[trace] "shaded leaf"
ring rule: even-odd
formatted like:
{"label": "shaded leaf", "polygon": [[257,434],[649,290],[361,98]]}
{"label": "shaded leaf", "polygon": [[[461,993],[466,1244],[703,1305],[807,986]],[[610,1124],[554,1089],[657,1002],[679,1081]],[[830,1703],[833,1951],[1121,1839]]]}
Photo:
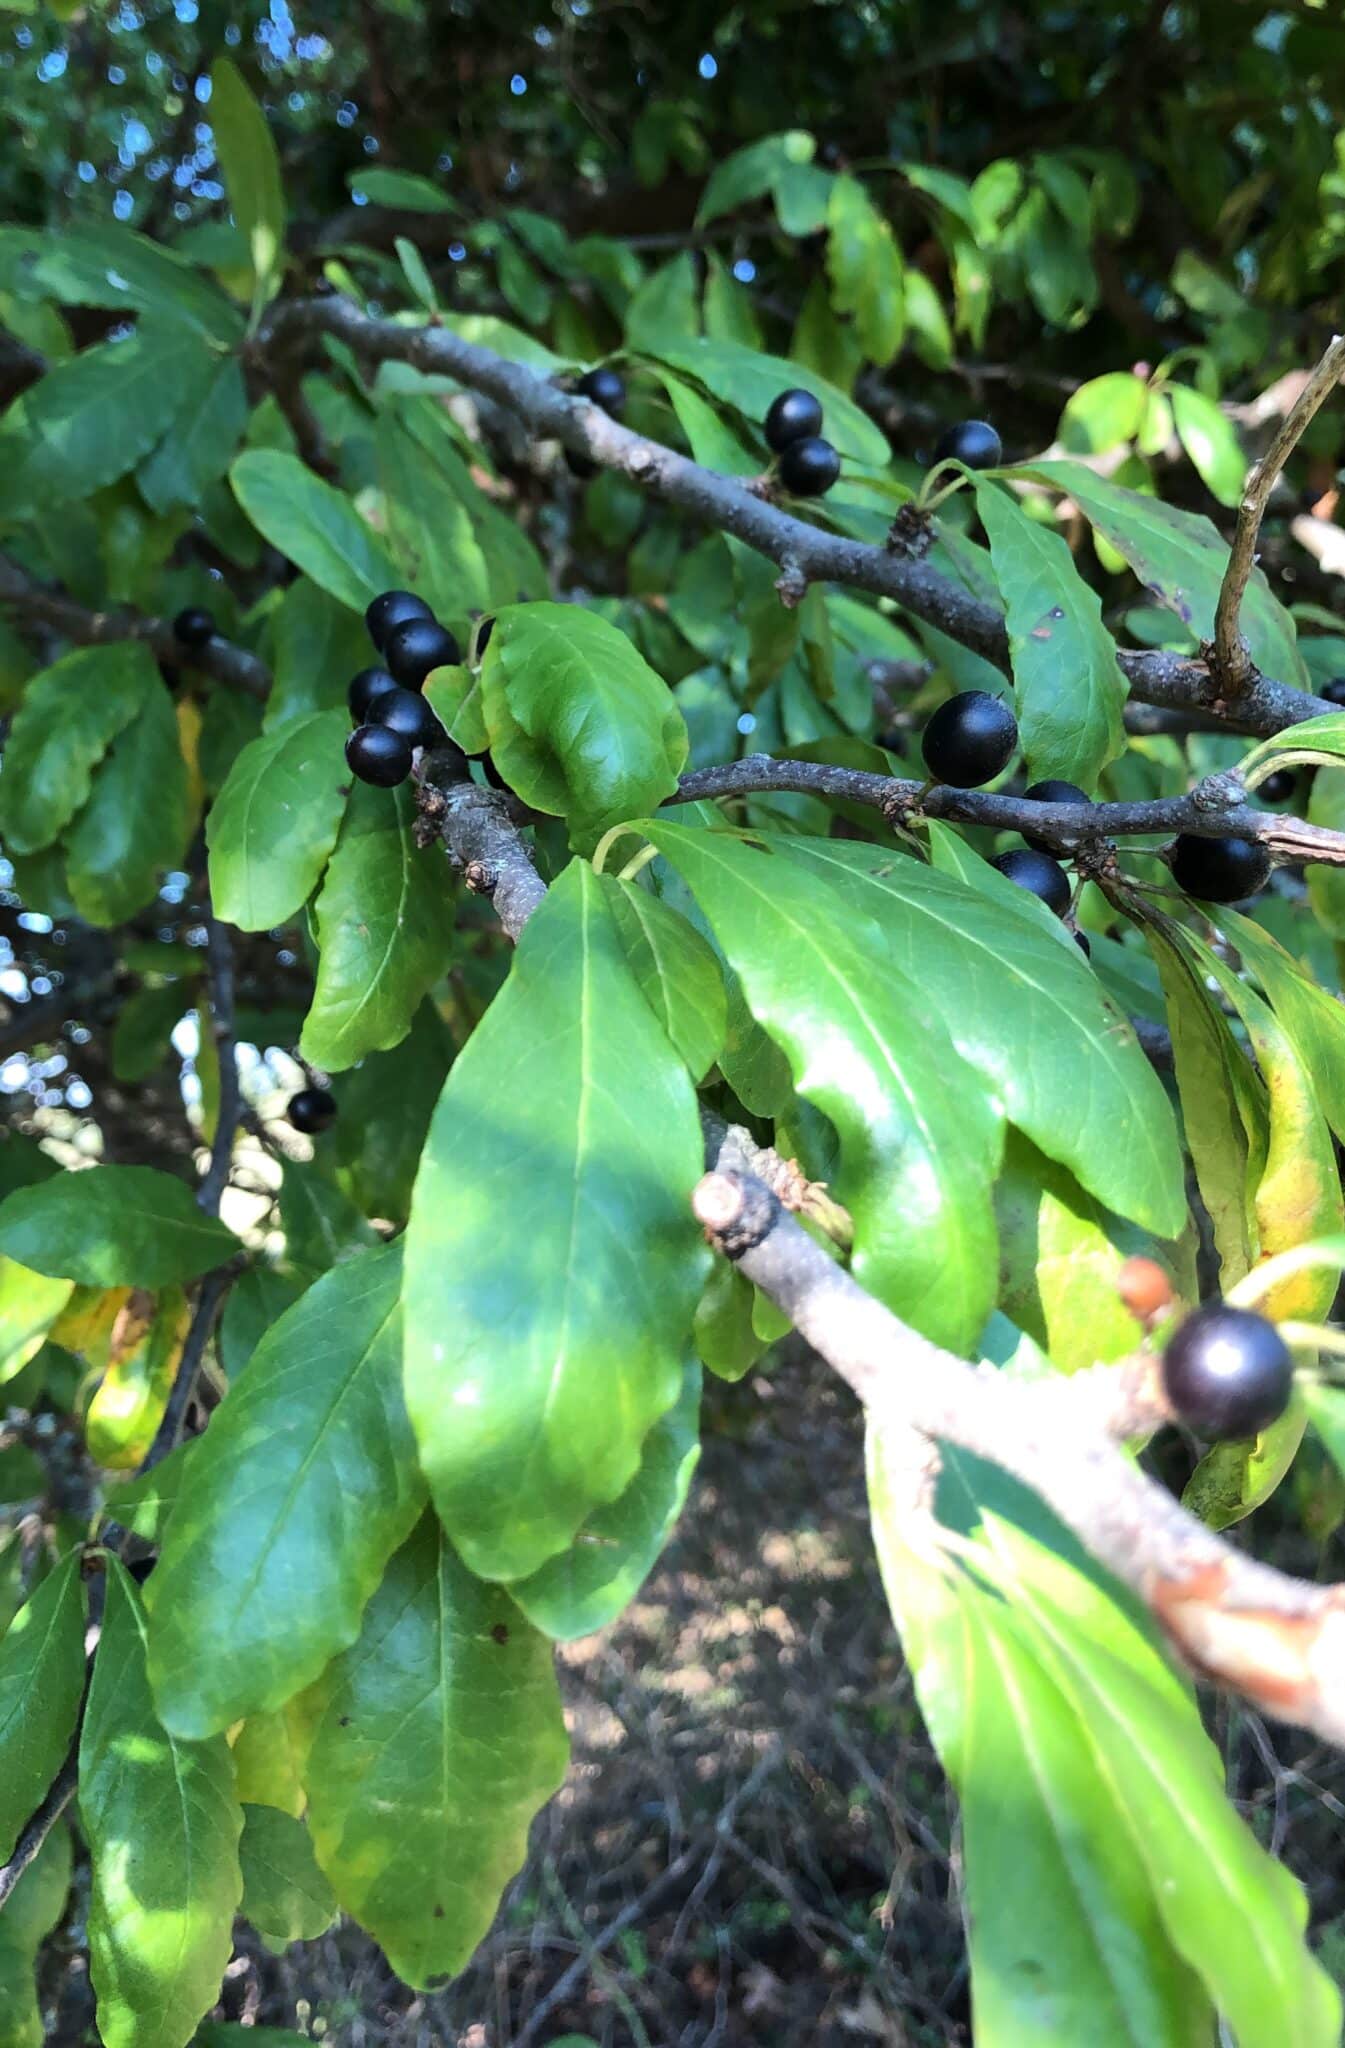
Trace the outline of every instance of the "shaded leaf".
{"label": "shaded leaf", "polygon": [[349,778],[342,750],[349,723],[344,708],[301,715],[251,741],[237,757],[207,819],[210,888],[216,915],[244,930],[264,930],[283,923],[301,909],[321,875],[338,836]]}
{"label": "shaded leaf", "polygon": [[243,1878],[242,1914],[264,1937],[281,1944],[317,1939],[335,1921],[338,1908],[330,1885],[317,1865],[309,1832],[303,1821],[270,1805],[242,1804],[244,1826],[238,1849]]}
{"label": "shaded leaf", "polygon": [[68,1828],[57,1824],[13,1890],[0,1917],[0,2041],[4,2048],[41,2048],[47,2039],[34,1978],[34,1968],[42,1941],[58,1924],[64,1912],[70,1885],[72,1850]]}
{"label": "shaded leaf", "polygon": [[92,925],[111,926],[124,921],[156,897],[163,874],[184,861],[193,827],[188,778],[172,697],[155,673],[144,690],[132,725],[123,729],[93,773],[90,796],[66,840],[68,885],[79,914]]}
{"label": "shaded leaf", "polygon": [[89,799],[93,771],[114,739],[135,720],[151,688],[160,687],[154,658],[146,646],[124,641],[105,646],[75,649],[30,681],[7,736],[0,790],[0,830],[9,852],[33,852],[50,845]]}
{"label": "shaded leaf", "polygon": [[270,126],[235,65],[226,57],[217,57],[211,68],[211,126],[229,203],[236,225],[246,238],[254,274],[254,306],[264,303],[278,277],[282,259],[286,214],[279,159]]}
{"label": "shaded leaf", "polygon": [[194,508],[210,483],[223,476],[234,455],[247,420],[248,404],[241,365],[232,355],[218,364],[199,404],[189,405],[141,466],[137,474],[138,487],[152,509],[162,513],[179,504]]}
{"label": "shaded leaf", "polygon": [[154,1168],[95,1165],[13,1193],[0,1206],[0,1251],[37,1271],[100,1288],[131,1286],[154,1288],[191,1279],[232,1256],[239,1244],[232,1232],[200,1210],[185,1184]]}
{"label": "shaded leaf", "polygon": [[823,406],[825,435],[844,457],[870,467],[887,469],[891,449],[881,429],[842,390],[796,362],[723,341],[707,339],[650,346],[650,353],[705,388],[713,397],[732,407],[757,429],[778,391],[793,385],[810,390]]}
{"label": "shaded leaf", "polygon": [[75,1551],[39,1585],[0,1639],[0,1864],[8,1862],[20,1831],[41,1803],[61,1767],[75,1729],[84,1683],[84,1599],[79,1554]]}
{"label": "shaded leaf", "polygon": [[722,973],[712,948],[685,917],[637,884],[603,877],[609,911],[635,979],[695,1081],[700,1082],[721,1053],[727,1029],[727,1004]]}
{"label": "shaded leaf", "polygon": [[382,543],[343,493],[314,474],[297,456],[273,448],[246,451],[235,460],[229,474],[235,496],[252,523],[270,543],[346,606],[362,612],[375,595],[397,584],[396,570]]}

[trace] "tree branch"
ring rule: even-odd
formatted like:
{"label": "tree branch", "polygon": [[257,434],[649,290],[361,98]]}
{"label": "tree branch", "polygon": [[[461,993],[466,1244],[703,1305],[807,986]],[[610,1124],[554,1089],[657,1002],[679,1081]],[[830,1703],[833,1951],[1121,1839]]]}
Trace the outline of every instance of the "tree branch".
{"label": "tree branch", "polygon": [[0,1910],[4,1907],[24,1873],[39,1854],[49,1834],[74,1796],[78,1780],[78,1729],[70,1749],[44,1800],[21,1830],[8,1863],[0,1868]]}
{"label": "tree branch", "polygon": [[507,935],[515,940],[547,891],[513,818],[518,806],[507,794],[468,782],[436,780],[436,763],[442,764],[445,757],[429,754],[420,763],[418,800],[423,837],[441,839],[455,868],[461,871],[469,888],[489,899]]}
{"label": "tree branch", "polygon": [[211,912],[206,919],[206,958],[211,1024],[219,1067],[219,1093],[215,1134],[208,1167],[197,1191],[197,1203],[207,1214],[218,1216],[221,1200],[228,1181],[241,1111],[241,1102],[235,1031],[235,995],[232,948],[227,929]]}

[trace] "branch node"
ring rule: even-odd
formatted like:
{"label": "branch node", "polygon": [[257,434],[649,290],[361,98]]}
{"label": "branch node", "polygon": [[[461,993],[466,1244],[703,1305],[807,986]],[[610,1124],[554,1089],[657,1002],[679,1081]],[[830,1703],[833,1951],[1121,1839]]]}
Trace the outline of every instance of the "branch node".
{"label": "branch node", "polygon": [[782,560],[780,574],[774,586],[784,607],[789,610],[795,609],[805,597],[809,586],[807,577],[797,557],[787,554]]}
{"label": "branch node", "polygon": [[691,1207],[708,1234],[730,1260],[740,1260],[764,1241],[774,1227],[781,1211],[778,1197],[754,1176],[742,1176],[730,1170],[706,1173],[693,1192]]}

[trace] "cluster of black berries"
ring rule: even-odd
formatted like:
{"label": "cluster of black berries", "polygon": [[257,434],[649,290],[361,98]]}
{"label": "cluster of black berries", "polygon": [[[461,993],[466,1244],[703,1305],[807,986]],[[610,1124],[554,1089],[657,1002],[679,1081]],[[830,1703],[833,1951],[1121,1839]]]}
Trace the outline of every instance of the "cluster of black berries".
{"label": "cluster of black berries", "polygon": [[[588,372],[577,381],[576,391],[613,418],[619,420],[624,412],[627,400],[627,389],[624,378],[615,370],[607,366],[600,366]],[[573,475],[581,479],[589,479],[597,473],[598,465],[588,456],[566,449],[564,453],[567,466]]]}
{"label": "cluster of black berries", "polygon": [[1167,1345],[1162,1358],[1163,1386],[1174,1415],[1200,1435],[1214,1440],[1238,1440],[1256,1436],[1284,1414],[1292,1394],[1293,1357],[1274,1324],[1256,1313],[1216,1302],[1198,1308],[1183,1321]]}
{"label": "cluster of black berries", "polygon": [[765,440],[777,457],[776,471],[786,490],[798,497],[821,496],[833,486],[840,475],[841,459],[835,447],[822,436],[823,410],[815,395],[801,388],[791,388],[780,393],[769,407],[764,423]]}
{"label": "cluster of black berries", "polygon": [[461,651],[455,636],[440,625],[426,602],[408,591],[384,591],[367,608],[364,619],[371,638],[385,665],[363,669],[350,682],[347,698],[355,728],[346,743],[346,762],[360,780],[383,787],[394,787],[409,775],[416,748],[449,746],[444,729],[420,691],[432,670],[461,661]]}

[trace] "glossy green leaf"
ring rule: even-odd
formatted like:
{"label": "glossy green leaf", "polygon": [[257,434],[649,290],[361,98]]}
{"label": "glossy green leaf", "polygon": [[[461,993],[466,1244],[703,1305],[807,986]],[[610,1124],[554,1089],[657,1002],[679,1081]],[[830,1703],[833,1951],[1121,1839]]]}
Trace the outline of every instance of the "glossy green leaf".
{"label": "glossy green leaf", "polygon": [[[378,469],[387,509],[388,541],[407,586],[421,594],[442,620],[463,624],[471,612],[485,608],[502,593],[493,590],[490,572],[473,520],[470,500],[442,462],[427,459],[426,445],[392,407],[381,413],[376,430]],[[512,599],[516,593],[511,589],[502,594]]]}
{"label": "glossy green leaf", "polygon": [[217,57],[211,68],[210,121],[232,216],[247,242],[254,271],[254,303],[263,304],[281,268],[286,214],[279,159],[269,123],[235,65],[226,57]]}
{"label": "glossy green leaf", "polygon": [[233,1233],[198,1207],[188,1187],[165,1172],[139,1166],[94,1166],[15,1191],[0,1206],[0,1252],[39,1272],[99,1288],[134,1286],[153,1289],[191,1279],[231,1257],[240,1247]]}
{"label": "glossy green leaf", "polygon": [[832,305],[838,313],[853,317],[857,336],[866,356],[880,369],[886,366],[900,348],[905,331],[904,264],[890,224],[878,211],[863,184],[851,175],[836,176],[829,191],[827,259]]}
{"label": "glossy green leaf", "polygon": [[607,1626],[633,1600],[664,1547],[683,1508],[699,1455],[700,1364],[692,1360],[684,1367],[682,1392],[676,1405],[655,1424],[644,1441],[638,1473],[617,1500],[594,1511],[578,1531],[570,1548],[550,1559],[538,1572],[510,1584],[509,1595],[534,1625],[552,1639],[571,1641]]}
{"label": "glossy green leaf", "polygon": [[884,432],[840,389],[801,364],[720,340],[704,339],[651,349],[658,359],[695,382],[724,404],[732,407],[757,429],[778,391],[794,385],[810,390],[823,406],[825,434],[844,457],[870,467],[887,468],[891,452]]}
{"label": "glossy green leaf", "polygon": [[1103,624],[1099,596],[1081,577],[1063,537],[1026,515],[1015,499],[998,484],[979,478],[975,486],[977,508],[988,538],[993,566],[1005,607],[1015,687],[1015,711],[1031,780],[1062,777],[1093,791],[1101,770],[1125,749],[1121,713],[1127,692],[1113,640]]}
{"label": "glossy green leaf", "polygon": [[316,1164],[309,1165],[287,1160],[283,1168],[278,1215],[285,1238],[285,1263],[290,1271],[308,1282],[380,1242],[377,1233],[343,1188]]}
{"label": "glossy green leaf", "polygon": [[358,1642],[332,1665],[314,1688],[309,1703],[316,1723],[307,1769],[309,1824],[317,1855],[341,1905],[377,1938],[399,1976],[415,1986],[462,1968],[493,1920],[501,1890],[523,1860],[529,1822],[564,1777],[567,1746],[549,1643],[524,1620],[502,1589],[484,1584],[466,1571],[429,1515],[397,1554],[370,1604]]}
{"label": "glossy green leaf", "polygon": [[272,686],[265,704],[265,729],[268,734],[295,720],[346,706],[346,691],[352,675],[372,662],[373,654],[363,622],[308,577],[299,577],[287,588],[274,613],[271,628]]}
{"label": "glossy green leaf", "polygon": [[372,168],[353,173],[348,180],[351,192],[365,199],[371,204],[400,210],[444,213],[458,210],[452,201],[429,179],[415,174],[381,168]]}
{"label": "glossy green leaf", "polygon": [[[1278,769],[1299,763],[1334,767],[1345,760],[1345,712],[1338,711],[1317,716],[1294,724],[1258,743],[1239,764],[1239,772],[1248,788],[1253,789]],[[1338,798],[1341,785],[1333,778],[1325,778],[1324,787]],[[1330,817],[1320,822],[1331,823]]]}
{"label": "glossy green leaf", "polygon": [[855,1220],[854,1271],[863,1284],[934,1340],[965,1348],[981,1328],[994,1299],[995,1233],[988,1190],[1002,1146],[1002,1112],[954,1049],[945,1024],[923,988],[891,966],[878,924],[852,900],[794,862],[754,850],[723,833],[690,830],[658,821],[642,827],[694,893],[743,986],[754,1017],[786,1053],[798,1092],[828,1115],[840,1134],[842,1164],[835,1191]]}
{"label": "glossy green leaf", "polygon": [[103,1516],[146,1542],[157,1545],[185,1483],[185,1472],[199,1439],[189,1438],[180,1443],[151,1469],[110,1488],[104,1498]]}
{"label": "glossy green leaf", "polygon": [[330,1885],[317,1864],[309,1832],[302,1820],[266,1804],[244,1804],[239,1856],[243,1876],[242,1915],[269,1940],[282,1944],[316,1939],[331,1926],[339,1910]]}
{"label": "glossy green leaf", "polygon": [[31,680],[12,723],[5,745],[5,772],[0,781],[0,831],[8,851],[23,853],[49,847],[89,798],[93,771],[115,738],[135,720],[151,689],[158,686],[158,672],[149,649],[138,643],[123,641],[106,646],[75,649]]}
{"label": "glossy green leaf", "polygon": [[145,1617],[138,1590],[118,1560],[108,1557],[105,1612],[80,1743],[79,1811],[93,1866],[88,1938],[100,2038],[107,2048],[186,2048],[202,2015],[215,2003],[232,1947],[232,1920],[243,1890],[237,1851],[242,1817],[235,1797],[230,1753],[222,1736],[207,1742],[179,1742],[157,1720],[146,1671]]}
{"label": "glossy green leaf", "polygon": [[1191,387],[1173,384],[1168,391],[1177,433],[1195,468],[1215,499],[1230,508],[1239,504],[1248,463],[1231,420],[1213,400]]}
{"label": "glossy green leaf", "polygon": [[255,449],[238,456],[230,469],[230,483],[241,507],[264,538],[346,606],[361,612],[375,595],[397,584],[396,570],[381,540],[360,516],[346,495],[317,476],[296,456],[274,449]]}
{"label": "glossy green leaf", "polygon": [[216,915],[245,930],[265,930],[285,922],[301,909],[321,875],[339,833],[349,780],[343,749],[350,722],[343,708],[302,715],[250,742],[238,756],[207,820],[210,886]]}
{"label": "glossy green leaf", "polygon": [[[975,885],[891,851],[854,842],[784,838],[771,842],[778,853],[807,865],[875,919],[897,971],[926,990],[960,1056],[1002,1100],[1006,1116],[1110,1209],[1167,1238],[1179,1234],[1185,1219],[1184,1169],[1175,1124],[1164,1092],[1130,1029],[1072,946],[1061,945],[1052,916],[972,855]],[[1069,1073],[1078,1085],[1062,1090],[1060,1074]]]}
{"label": "glossy green leaf", "polygon": [[80,914],[90,925],[111,926],[123,922],[155,898],[164,874],[183,865],[193,828],[188,776],[173,699],[156,673],[145,688],[133,723],[119,733],[93,773],[91,791],[66,840],[68,888]]}
{"label": "glossy green leaf", "polygon": [[33,1973],[41,1942],[57,1926],[63,1914],[69,1892],[72,1861],[71,1837],[67,1828],[58,1824],[13,1890],[0,1917],[0,2043],[5,2048],[43,2048],[46,2036]]}
{"label": "glossy green leaf", "polygon": [[232,355],[219,363],[199,404],[189,405],[140,467],[136,484],[152,509],[162,514],[178,504],[195,508],[208,485],[224,475],[236,451],[248,417],[248,403],[241,365]]}
{"label": "glossy green leaf", "polygon": [[150,1669],[159,1711],[173,1733],[198,1738],[226,1728],[246,1715],[279,1707],[356,1637],[362,1611],[390,1554],[412,1525],[425,1499],[401,1392],[400,1245],[349,1260],[319,1281],[273,1325],[214,1417],[193,1462],[192,1483],[170,1517],[151,1590]]}
{"label": "glossy green leaf", "polygon": [[[679,1398],[686,1342],[707,1260],[688,1202],[704,1160],[690,1079],[630,972],[598,879],[584,863],[571,862],[523,932],[507,981],[451,1070],[426,1144],[407,1237],[406,1395],[436,1508],[468,1565],[490,1578],[520,1579],[567,1546],[593,1509],[618,1498],[634,1477],[648,1430]],[[544,1090],[524,1078],[545,1074]]]}
{"label": "glossy green leaf", "polygon": [[453,943],[454,907],[440,850],[415,844],[415,801],[407,785],[388,791],[360,785],[352,793],[315,908],[319,961],[314,995],[301,1040],[301,1056],[330,1073],[348,1068],[368,1053],[396,1046],[406,1035],[422,998],[447,970]]}
{"label": "glossy green leaf", "polygon": [[21,1828],[41,1803],[61,1767],[74,1732],[84,1684],[84,1600],[79,1555],[76,1551],[38,1585],[28,1602],[20,1608],[0,1642],[0,1865],[8,1861]]}
{"label": "glossy green leaf", "polygon": [[38,1274],[7,1258],[0,1258],[0,1389],[16,1375],[40,1349],[49,1330],[67,1304],[75,1284],[69,1279]]}
{"label": "glossy green leaf", "polygon": [[722,1051],[727,1029],[727,1005],[722,972],[713,950],[688,919],[637,884],[603,877],[608,907],[634,977],[694,1080],[701,1081]]}
{"label": "glossy green leaf", "polygon": [[1071,454],[1082,455],[1103,453],[1133,441],[1142,428],[1149,396],[1146,384],[1131,371],[1117,371],[1089,379],[1070,395],[1061,416],[1059,434],[1061,445]]}
{"label": "glossy green leaf", "polygon": [[728,1258],[714,1260],[693,1323],[694,1345],[704,1365],[719,1378],[733,1383],[742,1379],[761,1358],[771,1340],[759,1334],[754,1321],[754,1289]]}
{"label": "glossy green leaf", "polygon": [[341,1115],[334,1132],[334,1149],[340,1164],[340,1181],[362,1213],[401,1225],[408,1218],[414,1181],[429,1124],[453,1055],[452,1039],[429,1000],[418,1009],[407,1037],[390,1053],[370,1055],[337,1086]]}

